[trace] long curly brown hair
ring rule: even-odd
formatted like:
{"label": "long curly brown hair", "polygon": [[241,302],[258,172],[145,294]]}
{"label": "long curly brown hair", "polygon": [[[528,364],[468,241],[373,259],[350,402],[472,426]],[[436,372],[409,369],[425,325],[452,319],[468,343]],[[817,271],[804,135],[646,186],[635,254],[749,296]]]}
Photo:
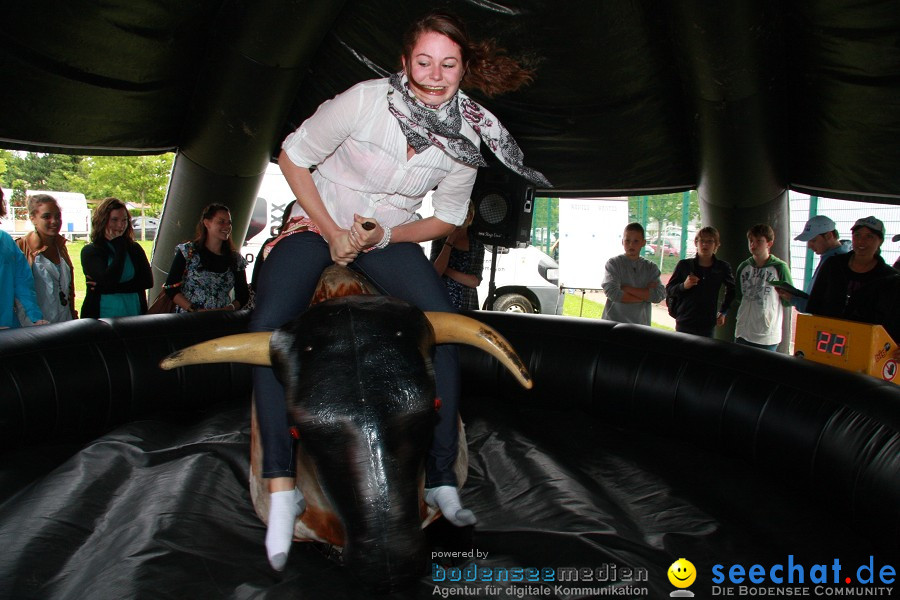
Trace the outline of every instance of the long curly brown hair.
{"label": "long curly brown hair", "polygon": [[498,46],[494,40],[490,39],[478,41],[470,37],[462,20],[452,13],[445,11],[434,11],[415,21],[405,32],[402,42],[402,54],[405,58],[407,65],[412,64],[412,51],[421,34],[435,32],[446,36],[460,47],[465,71],[461,84],[464,89],[479,89],[488,97],[516,90],[533,80],[534,70],[524,66],[517,60],[507,55],[506,50]]}

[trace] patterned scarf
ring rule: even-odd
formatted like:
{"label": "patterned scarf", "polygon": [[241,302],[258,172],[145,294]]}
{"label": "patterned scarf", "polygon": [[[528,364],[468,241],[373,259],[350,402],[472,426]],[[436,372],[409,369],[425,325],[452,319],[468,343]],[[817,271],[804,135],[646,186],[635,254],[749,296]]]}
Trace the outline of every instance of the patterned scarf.
{"label": "patterned scarf", "polygon": [[523,165],[524,155],[512,136],[494,115],[459,90],[453,98],[436,109],[427,108],[410,90],[406,73],[402,71],[391,75],[388,96],[389,110],[397,119],[410,146],[419,154],[432,144],[464,164],[474,167],[487,166],[486,162],[475,145],[461,133],[463,119],[471,125],[488,147],[503,164],[537,186],[545,188],[553,187],[549,181],[539,172]]}

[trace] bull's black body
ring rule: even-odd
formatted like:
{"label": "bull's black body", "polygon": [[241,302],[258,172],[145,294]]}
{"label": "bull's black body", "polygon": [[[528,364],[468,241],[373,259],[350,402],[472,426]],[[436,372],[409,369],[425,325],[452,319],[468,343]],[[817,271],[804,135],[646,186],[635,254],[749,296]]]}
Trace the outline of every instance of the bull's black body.
{"label": "bull's black body", "polygon": [[271,344],[273,367],[284,384],[289,411],[297,425],[304,450],[314,460],[319,481],[346,529],[344,560],[350,570],[370,588],[382,591],[401,586],[423,575],[428,567],[419,509],[419,483],[432,435],[435,417],[435,389],[431,358],[435,335],[423,312],[402,301],[382,296],[356,296],[336,299],[313,306],[301,316],[274,333]]}

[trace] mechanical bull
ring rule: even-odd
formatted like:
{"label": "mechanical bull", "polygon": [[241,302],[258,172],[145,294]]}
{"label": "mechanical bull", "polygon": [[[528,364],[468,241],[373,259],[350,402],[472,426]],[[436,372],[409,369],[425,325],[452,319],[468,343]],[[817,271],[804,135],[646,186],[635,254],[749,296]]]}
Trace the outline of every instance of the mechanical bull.
{"label": "mechanical bull", "polygon": [[[526,387],[531,387],[530,376],[519,358],[499,332],[471,318],[449,313],[425,313],[402,301],[384,296],[349,296],[315,304],[301,316],[272,333],[248,333],[213,340],[177,352],[162,362],[163,368],[214,362],[240,362],[273,367],[285,388],[287,403],[298,430],[297,479],[308,505],[296,523],[295,536],[343,547],[343,563],[370,589],[382,591],[399,588],[426,574],[427,550],[422,528],[438,515],[423,502],[424,465],[438,409],[431,358],[433,344],[458,343],[474,345],[492,354]],[[267,522],[268,496],[259,475],[261,459],[257,432],[254,428],[251,486],[258,514]],[[466,470],[465,441],[461,434],[457,472]]]}

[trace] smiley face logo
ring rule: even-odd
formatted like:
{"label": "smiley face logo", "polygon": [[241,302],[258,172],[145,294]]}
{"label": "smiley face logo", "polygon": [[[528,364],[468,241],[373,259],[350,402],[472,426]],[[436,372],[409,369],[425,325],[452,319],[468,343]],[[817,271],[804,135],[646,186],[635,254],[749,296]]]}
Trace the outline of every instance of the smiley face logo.
{"label": "smiley face logo", "polygon": [[671,584],[677,588],[687,588],[693,584],[696,578],[697,572],[693,564],[689,561],[683,558],[678,558],[669,568],[667,572],[668,578]]}

